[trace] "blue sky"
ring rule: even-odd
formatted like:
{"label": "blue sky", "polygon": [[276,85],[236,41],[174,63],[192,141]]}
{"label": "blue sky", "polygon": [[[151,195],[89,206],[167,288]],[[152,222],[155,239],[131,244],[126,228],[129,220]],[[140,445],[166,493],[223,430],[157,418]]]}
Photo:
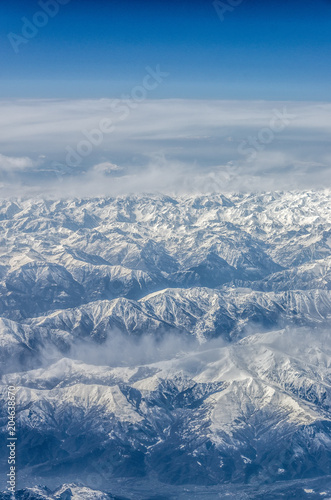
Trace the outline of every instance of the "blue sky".
{"label": "blue sky", "polygon": [[8,38],[9,32],[22,36],[23,16],[31,21],[36,12],[41,10],[38,1],[15,1],[0,3],[1,33],[1,72],[0,97],[43,97],[82,98],[119,97],[140,83],[146,73],[145,67],[158,65],[170,75],[149,97],[158,98],[303,100],[330,100],[331,80],[331,2],[326,0],[302,1],[245,0],[232,10],[225,13],[223,22],[218,16],[212,1],[105,1],[71,0],[67,5],[60,5],[58,14],[48,20],[27,43],[20,43],[16,54]]}

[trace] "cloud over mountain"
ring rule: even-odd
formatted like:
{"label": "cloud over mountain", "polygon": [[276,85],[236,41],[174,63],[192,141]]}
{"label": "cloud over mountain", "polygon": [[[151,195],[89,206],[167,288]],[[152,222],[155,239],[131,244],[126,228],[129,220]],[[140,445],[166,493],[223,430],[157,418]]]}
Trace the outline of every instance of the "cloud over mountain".
{"label": "cloud over mountain", "polygon": [[[318,103],[246,101],[171,100],[148,100],[138,103],[101,99],[97,100],[27,100],[2,102],[0,149],[2,153],[0,160],[2,188],[0,196],[12,194],[17,190],[36,195],[42,193],[82,196],[150,191],[173,192],[203,192],[239,190],[320,187],[327,185],[330,177],[330,154],[328,143],[331,128],[330,103]],[[99,165],[116,164],[116,169],[103,168]]]}

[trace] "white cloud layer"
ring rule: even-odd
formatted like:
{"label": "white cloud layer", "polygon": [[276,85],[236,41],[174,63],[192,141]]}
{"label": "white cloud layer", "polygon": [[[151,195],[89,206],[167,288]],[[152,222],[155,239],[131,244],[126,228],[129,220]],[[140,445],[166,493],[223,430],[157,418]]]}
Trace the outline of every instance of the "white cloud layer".
{"label": "white cloud layer", "polygon": [[0,154],[0,171],[6,171],[10,172],[15,171],[20,171],[28,169],[33,167],[37,165],[34,161],[27,157],[11,157]]}
{"label": "white cloud layer", "polygon": [[196,192],[323,187],[330,186],[331,172],[330,161],[331,103],[217,101],[199,100],[152,100],[139,103],[118,102],[106,99],[96,100],[27,100],[1,102],[0,124],[1,128],[0,143],[0,196],[38,194],[70,196],[93,196],[105,194],[122,194],[130,192]]}

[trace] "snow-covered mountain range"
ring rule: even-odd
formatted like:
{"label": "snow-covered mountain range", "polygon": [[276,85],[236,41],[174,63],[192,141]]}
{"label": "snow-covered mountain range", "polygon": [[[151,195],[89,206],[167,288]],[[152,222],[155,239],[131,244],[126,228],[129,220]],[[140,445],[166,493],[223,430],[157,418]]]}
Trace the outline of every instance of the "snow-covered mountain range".
{"label": "snow-covered mountain range", "polygon": [[[331,191],[322,191],[168,197],[159,195],[67,200],[0,200],[0,334],[2,377],[1,398],[4,403],[7,385],[17,385],[17,403],[19,488],[25,488],[22,498],[142,498],[285,498],[331,498],[331,345],[329,333],[331,312]],[[1,443],[7,439],[5,404],[1,412]],[[2,461],[3,478],[7,465]]]}

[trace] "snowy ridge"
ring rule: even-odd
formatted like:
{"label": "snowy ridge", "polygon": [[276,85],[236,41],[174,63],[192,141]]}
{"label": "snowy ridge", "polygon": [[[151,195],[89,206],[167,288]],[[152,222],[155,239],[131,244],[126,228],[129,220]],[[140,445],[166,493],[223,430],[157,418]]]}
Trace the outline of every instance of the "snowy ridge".
{"label": "snowy ridge", "polygon": [[[228,485],[229,495],[239,498],[235,485],[288,484],[288,491],[297,491],[297,480],[315,493],[297,493],[305,498],[327,497],[331,458],[331,374],[331,345],[328,333],[331,316],[331,191],[324,191],[170,197],[162,196],[131,196],[105,199],[63,200],[14,200],[0,201],[0,336],[2,371],[1,399],[5,398],[7,384],[17,384],[17,422],[21,435],[19,461],[21,488],[44,484],[48,487],[24,491],[28,498],[113,498],[113,494],[131,498],[125,485],[134,479],[140,482],[134,498],[153,498],[145,493],[154,480],[156,492],[168,487],[169,498],[175,498],[172,487],[179,486],[185,499],[185,484],[210,489],[212,499],[218,485]],[[1,441],[6,439],[5,416],[2,409]],[[319,477],[321,489],[309,486]]]}

